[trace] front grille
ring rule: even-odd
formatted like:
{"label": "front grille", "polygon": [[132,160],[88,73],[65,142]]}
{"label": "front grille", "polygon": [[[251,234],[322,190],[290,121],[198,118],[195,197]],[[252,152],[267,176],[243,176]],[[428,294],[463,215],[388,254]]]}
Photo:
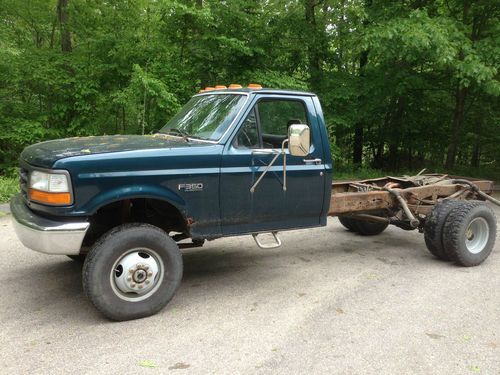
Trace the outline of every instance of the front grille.
{"label": "front grille", "polygon": [[28,172],[26,169],[22,168],[20,168],[19,171],[19,178],[21,194],[26,201],[28,198],[27,196],[28,192]]}

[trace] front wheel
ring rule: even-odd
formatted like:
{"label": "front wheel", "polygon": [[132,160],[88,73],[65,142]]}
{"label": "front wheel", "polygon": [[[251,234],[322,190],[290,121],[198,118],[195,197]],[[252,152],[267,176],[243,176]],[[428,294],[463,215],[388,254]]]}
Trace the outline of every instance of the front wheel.
{"label": "front wheel", "polygon": [[76,255],[67,255],[67,257],[76,262],[82,264],[84,263],[86,256],[86,254],[80,254]]}
{"label": "front wheel", "polygon": [[91,302],[103,315],[112,320],[122,321],[146,317],[154,314],[161,310],[171,300],[179,286],[182,278],[183,268],[182,256],[176,243],[162,230],[152,225],[135,223],[118,226],[107,233],[97,242],[87,255],[83,268],[83,290]]}

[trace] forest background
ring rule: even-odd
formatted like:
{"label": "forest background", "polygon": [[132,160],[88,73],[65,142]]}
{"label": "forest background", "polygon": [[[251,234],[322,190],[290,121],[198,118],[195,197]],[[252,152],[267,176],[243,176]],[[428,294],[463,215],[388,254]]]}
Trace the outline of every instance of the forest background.
{"label": "forest background", "polygon": [[390,173],[410,173],[425,167],[431,170],[500,180],[500,21],[500,0],[407,0],[393,1],[371,0],[226,0],[25,0],[0,0],[0,201],[7,199],[17,187],[15,176],[20,151],[27,145],[44,140],[74,136],[151,133],[160,128],[201,87],[217,85],[259,83],[266,87],[307,90],[317,93],[322,103],[329,132],[337,177],[368,177]]}

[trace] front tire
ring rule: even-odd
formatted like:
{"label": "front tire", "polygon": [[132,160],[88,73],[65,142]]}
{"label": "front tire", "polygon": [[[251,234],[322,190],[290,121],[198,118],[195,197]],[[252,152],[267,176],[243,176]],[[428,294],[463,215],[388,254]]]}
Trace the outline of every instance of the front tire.
{"label": "front tire", "polygon": [[87,254],[79,254],[77,255],[68,255],[66,256],[75,262],[78,263],[83,264],[85,260]]}
{"label": "front tire", "polygon": [[177,245],[163,230],[148,224],[133,223],[119,226],[106,233],[93,247],[86,257],[83,268],[83,290],[91,302],[103,315],[112,320],[121,321],[141,318],[153,315],[162,309],[171,300],[179,286],[182,278],[183,268],[182,256]]}

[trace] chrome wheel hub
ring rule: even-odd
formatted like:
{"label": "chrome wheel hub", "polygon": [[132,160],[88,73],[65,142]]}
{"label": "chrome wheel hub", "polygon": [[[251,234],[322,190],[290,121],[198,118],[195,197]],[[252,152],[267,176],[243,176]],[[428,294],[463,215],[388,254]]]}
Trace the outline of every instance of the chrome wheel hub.
{"label": "chrome wheel hub", "polygon": [[153,251],[149,249],[134,249],[125,254],[117,260],[111,272],[110,279],[114,291],[120,298],[132,301],[139,301],[145,299],[155,292],[158,286],[160,285],[163,278],[163,264],[159,256]]}
{"label": "chrome wheel hub", "polygon": [[490,230],[488,222],[482,217],[477,217],[471,221],[465,233],[465,243],[468,251],[474,254],[478,254],[484,249],[488,242]]}

